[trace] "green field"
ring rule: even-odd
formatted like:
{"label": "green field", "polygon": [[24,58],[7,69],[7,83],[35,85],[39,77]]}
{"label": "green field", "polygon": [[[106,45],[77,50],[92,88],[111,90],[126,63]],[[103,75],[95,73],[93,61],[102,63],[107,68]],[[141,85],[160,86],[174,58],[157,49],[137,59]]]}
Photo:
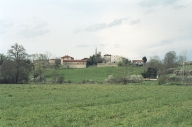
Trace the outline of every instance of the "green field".
{"label": "green field", "polygon": [[41,84],[37,85],[0,85],[0,127],[10,127],[14,126],[21,127],[60,127],[64,126],[68,127],[73,126],[95,126],[102,127],[107,126],[142,127],[192,127],[192,86],[170,86],[146,85],[74,85],[70,84],[60,85],[44,85]]}
{"label": "green field", "polygon": [[51,80],[53,76],[53,72],[56,71],[58,71],[57,72],[59,76],[61,75],[65,77],[65,80],[70,80],[72,82],[76,82],[74,83],[80,82],[85,79],[91,80],[99,82],[104,82],[105,79],[110,75],[119,76],[123,73],[135,75],[141,75],[141,74],[143,71],[144,70],[143,67],[134,67],[131,66],[127,67],[92,67],[77,69],[61,69],[55,70],[53,69],[49,69],[45,71],[45,75],[46,79]]}

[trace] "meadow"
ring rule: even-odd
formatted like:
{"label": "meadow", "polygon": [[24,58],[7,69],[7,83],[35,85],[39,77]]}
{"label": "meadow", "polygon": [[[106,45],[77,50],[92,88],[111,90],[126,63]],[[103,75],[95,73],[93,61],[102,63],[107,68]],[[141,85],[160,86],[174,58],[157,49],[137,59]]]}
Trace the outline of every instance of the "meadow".
{"label": "meadow", "polygon": [[57,70],[53,69],[49,69],[45,70],[45,76],[47,80],[51,80],[53,76],[54,71],[55,72],[59,75],[57,76],[64,76],[65,78],[65,80],[69,80],[74,83],[81,82],[83,80],[88,79],[86,80],[91,80],[99,82],[104,82],[105,79],[110,75],[119,76],[123,73],[134,75],[141,75],[141,74],[143,71],[144,70],[143,67],[135,67],[130,66],[126,67],[92,67],[84,68],[76,69],[78,68],[72,69],[59,69]]}
{"label": "meadow", "polygon": [[14,126],[23,127],[71,127],[69,126],[77,127],[81,126],[104,127],[104,126],[111,127],[115,126],[128,127],[192,127],[192,86],[175,86],[163,85],[165,86],[154,85],[152,81],[150,86],[148,83],[142,85],[132,84],[128,85],[90,84],[85,84],[77,85],[73,84],[51,85],[34,84],[18,85],[14,84],[10,85],[0,85],[0,127],[10,127]]}

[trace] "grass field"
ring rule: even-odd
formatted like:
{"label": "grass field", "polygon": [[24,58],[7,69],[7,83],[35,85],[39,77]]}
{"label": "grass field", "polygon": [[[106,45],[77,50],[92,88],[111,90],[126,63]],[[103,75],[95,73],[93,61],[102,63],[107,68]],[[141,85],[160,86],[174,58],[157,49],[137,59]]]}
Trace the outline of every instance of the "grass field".
{"label": "grass field", "polygon": [[[85,79],[101,82],[102,82],[110,75],[121,75],[124,71],[127,74],[141,75],[141,72],[143,72],[143,67],[135,67],[129,66],[131,67],[91,67],[79,69],[62,69],[56,70],[58,74],[58,75],[62,75],[64,76],[66,80],[71,80],[71,82],[80,82]],[[49,69],[45,71],[45,75],[46,79],[52,79],[53,75],[54,69]]]}
{"label": "grass field", "polygon": [[0,126],[3,127],[15,126],[22,127],[54,127],[87,126],[102,127],[106,126],[108,127],[112,126],[137,127],[192,127],[192,86],[169,86],[147,85],[75,85],[44,85],[40,85],[0,85]]}

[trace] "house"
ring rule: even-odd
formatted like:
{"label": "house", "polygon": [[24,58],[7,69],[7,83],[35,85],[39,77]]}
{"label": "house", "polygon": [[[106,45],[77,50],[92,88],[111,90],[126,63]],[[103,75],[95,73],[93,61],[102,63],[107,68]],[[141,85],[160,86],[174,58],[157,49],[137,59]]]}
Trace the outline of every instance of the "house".
{"label": "house", "polygon": [[143,64],[143,60],[132,60],[132,62],[134,65],[143,66],[144,62]]}
{"label": "house", "polygon": [[86,68],[87,62],[87,60],[86,59],[78,60],[74,60],[74,58],[70,56],[66,55],[62,57],[61,58],[61,66],[64,68]]}
{"label": "house", "polygon": [[105,54],[104,57],[105,63],[111,63],[111,54]]}
{"label": "house", "polygon": [[108,54],[107,54],[105,54],[104,57],[105,63],[114,63],[118,64],[119,61],[120,63],[123,59],[123,57],[121,56]]}
{"label": "house", "polygon": [[74,60],[74,58],[70,56],[66,55],[62,57],[61,56],[61,60]]}
{"label": "house", "polygon": [[50,65],[54,65],[56,62],[60,63],[61,59],[49,59],[49,63]]}
{"label": "house", "polygon": [[116,55],[112,55],[111,58],[111,63],[115,63],[118,64],[118,63],[123,61],[123,57],[121,56]]}
{"label": "house", "polygon": [[101,67],[112,66],[118,67],[118,63],[122,61],[123,59],[123,57],[122,56],[107,54],[105,54],[103,58],[104,58],[104,62],[103,63],[99,63],[98,62],[97,67]]}

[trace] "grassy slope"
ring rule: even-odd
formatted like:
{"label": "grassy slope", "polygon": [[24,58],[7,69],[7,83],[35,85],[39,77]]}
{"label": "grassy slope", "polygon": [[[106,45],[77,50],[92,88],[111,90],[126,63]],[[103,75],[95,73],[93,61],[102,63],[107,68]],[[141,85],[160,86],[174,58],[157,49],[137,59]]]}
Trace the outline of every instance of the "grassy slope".
{"label": "grassy slope", "polygon": [[[138,75],[140,75],[142,71],[143,73],[143,67],[99,67],[101,68],[93,67],[89,67],[91,68],[77,69],[59,69],[58,72],[59,75],[64,75],[65,79],[67,80],[71,80],[73,82],[79,82],[83,80],[84,79],[91,79],[95,81],[103,82],[109,75],[121,75],[122,73],[123,72]],[[51,69],[46,71],[45,76],[46,78],[51,79],[52,77],[53,70]]]}
{"label": "grassy slope", "polygon": [[107,126],[133,126],[152,127],[156,126],[163,127],[192,127],[192,87],[190,86],[185,87],[181,86],[167,86],[145,85],[0,85],[0,126],[17,126],[21,127],[32,126],[38,127],[43,126],[51,127],[72,126],[96,126],[100,127]]}

